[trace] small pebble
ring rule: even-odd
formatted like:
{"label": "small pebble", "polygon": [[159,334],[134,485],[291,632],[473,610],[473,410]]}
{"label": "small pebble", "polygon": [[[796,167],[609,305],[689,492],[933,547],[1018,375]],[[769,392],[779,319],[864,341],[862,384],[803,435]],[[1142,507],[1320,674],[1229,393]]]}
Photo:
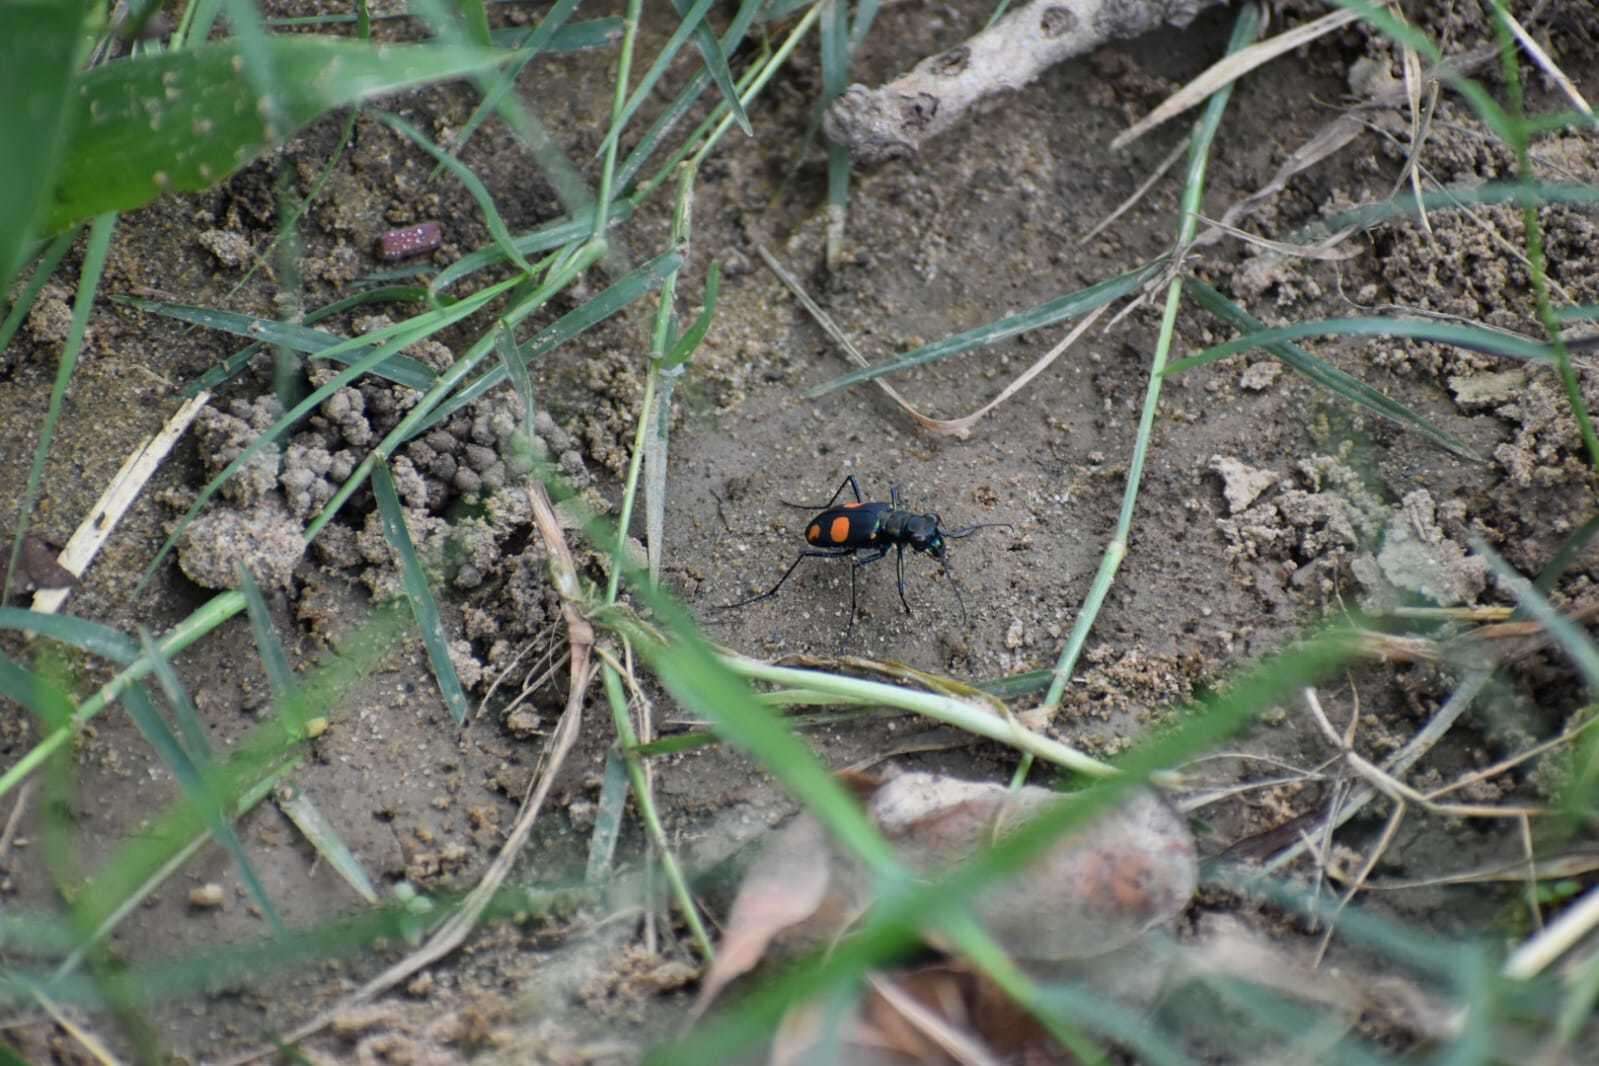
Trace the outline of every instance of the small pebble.
{"label": "small pebble", "polygon": [[225,898],[222,886],[214,882],[209,882],[192,889],[189,895],[189,901],[191,906],[198,909],[217,909],[222,906]]}
{"label": "small pebble", "polygon": [[433,251],[441,246],[443,242],[441,225],[435,221],[417,225],[390,230],[379,237],[378,257],[386,261],[393,261]]}

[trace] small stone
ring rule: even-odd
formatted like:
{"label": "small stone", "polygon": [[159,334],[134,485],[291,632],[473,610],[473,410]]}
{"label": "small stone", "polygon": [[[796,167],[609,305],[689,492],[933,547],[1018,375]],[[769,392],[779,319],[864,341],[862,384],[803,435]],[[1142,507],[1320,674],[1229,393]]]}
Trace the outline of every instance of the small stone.
{"label": "small stone", "polygon": [[221,885],[214,882],[207,882],[192,889],[189,895],[189,902],[192,907],[198,909],[220,909],[225,901],[225,894]]}
{"label": "small stone", "polygon": [[1230,514],[1237,514],[1250,506],[1264,492],[1280,480],[1280,475],[1272,471],[1251,467],[1232,457],[1218,456],[1211,457],[1208,468],[1222,477],[1224,497],[1227,501]]}

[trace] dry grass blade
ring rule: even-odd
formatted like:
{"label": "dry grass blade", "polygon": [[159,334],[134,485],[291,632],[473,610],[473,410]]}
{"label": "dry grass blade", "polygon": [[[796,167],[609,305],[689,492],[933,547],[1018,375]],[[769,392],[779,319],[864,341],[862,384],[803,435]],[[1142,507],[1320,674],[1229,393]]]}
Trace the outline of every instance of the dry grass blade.
{"label": "dry grass blade", "polygon": [[1187,140],[1180,140],[1127,199],[1117,206],[1114,210],[1080,238],[1078,244],[1085,244],[1100,233],[1138,203],[1171,167],[1188,152],[1189,145]]}
{"label": "dry grass blade", "polygon": [[1202,215],[1200,220],[1207,223],[1212,229],[1233,237],[1243,242],[1283,256],[1324,261],[1344,261],[1360,255],[1364,249],[1354,248],[1340,250],[1337,246],[1343,243],[1355,230],[1348,228],[1339,231],[1313,244],[1300,244],[1273,240],[1255,235],[1224,222],[1205,219]]}
{"label": "dry grass blade", "polygon": [[1554,82],[1575,108],[1592,120],[1595,113],[1570,78],[1558,67],[1547,53],[1508,10],[1500,8],[1498,13],[1534,64]]}
{"label": "dry grass blade", "polygon": [[1502,970],[1504,976],[1514,979],[1527,980],[1540,973],[1599,926],[1599,887],[1593,887],[1539,933],[1525,941],[1506,961]]}
{"label": "dry grass blade", "polygon": [[1220,225],[1233,225],[1285,188],[1289,180],[1344,148],[1360,135],[1365,126],[1357,119],[1346,114],[1324,125],[1309,139],[1302,144],[1282,163],[1269,181],[1247,197],[1235,203],[1224,212],[1219,222],[1199,234],[1192,244],[1200,246],[1215,242],[1225,234]]}
{"label": "dry grass blade", "polygon": [[[61,566],[81,577],[144,487],[189,425],[211,399],[211,393],[199,393],[178,409],[157,434],[134,449],[101,494],[61,552]],[[59,611],[72,591],[68,588],[43,588],[34,593],[34,611],[50,614]]]}
{"label": "dry grass blade", "polygon": [[1111,142],[1111,149],[1123,148],[1157,126],[1206,100],[1219,90],[1251,71],[1280,56],[1358,19],[1360,14],[1350,10],[1339,10],[1233,53],[1213,65]]}
{"label": "dry grass blade", "polygon": [[[896,390],[879,377],[872,381],[921,428],[936,434],[964,440],[970,437],[972,429],[983,417],[1023,388],[1046,369],[1099,319],[1108,305],[1102,305],[1089,312],[1060,342],[1021,373],[992,400],[968,415],[948,420],[934,418],[919,411]],[[821,327],[843,350],[850,361],[863,370],[871,365],[843,331],[804,290],[799,283],[771,254],[764,246],[756,245],[757,250],[767,264]]]}

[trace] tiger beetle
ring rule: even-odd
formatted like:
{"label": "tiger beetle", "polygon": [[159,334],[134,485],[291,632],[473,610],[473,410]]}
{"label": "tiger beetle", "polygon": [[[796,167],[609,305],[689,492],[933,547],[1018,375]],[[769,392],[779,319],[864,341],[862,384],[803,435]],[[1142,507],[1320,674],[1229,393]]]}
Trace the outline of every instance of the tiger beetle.
{"label": "tiger beetle", "polygon": [[[857,595],[857,570],[884,557],[892,547],[897,550],[897,588],[907,615],[913,614],[906,596],[905,547],[937,558],[950,580],[965,623],[966,615],[963,599],[947,560],[947,540],[965,538],[980,529],[1009,525],[1005,523],[980,523],[952,531],[943,529],[938,513],[916,513],[903,508],[899,486],[891,487],[890,502],[864,501],[856,476],[848,475],[826,505],[787,504],[821,511],[805,525],[805,540],[814,547],[802,550],[770,590],[734,603],[722,605],[720,609],[740,608],[773,597],[805,558],[851,558],[851,610],[842,643],[847,643],[855,619]],[[854,496],[854,502],[837,503],[847,487]]]}

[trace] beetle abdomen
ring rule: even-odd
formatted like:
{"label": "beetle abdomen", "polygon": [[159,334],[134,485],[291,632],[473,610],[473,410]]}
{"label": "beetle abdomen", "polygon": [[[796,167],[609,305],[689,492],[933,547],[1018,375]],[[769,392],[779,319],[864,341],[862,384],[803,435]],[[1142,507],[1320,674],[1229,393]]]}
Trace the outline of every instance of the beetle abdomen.
{"label": "beetle abdomen", "polygon": [[827,510],[817,515],[807,524],[805,535],[807,542],[821,547],[852,548],[864,547],[873,544],[881,526],[883,514],[890,508],[888,504],[874,503],[851,503]]}

